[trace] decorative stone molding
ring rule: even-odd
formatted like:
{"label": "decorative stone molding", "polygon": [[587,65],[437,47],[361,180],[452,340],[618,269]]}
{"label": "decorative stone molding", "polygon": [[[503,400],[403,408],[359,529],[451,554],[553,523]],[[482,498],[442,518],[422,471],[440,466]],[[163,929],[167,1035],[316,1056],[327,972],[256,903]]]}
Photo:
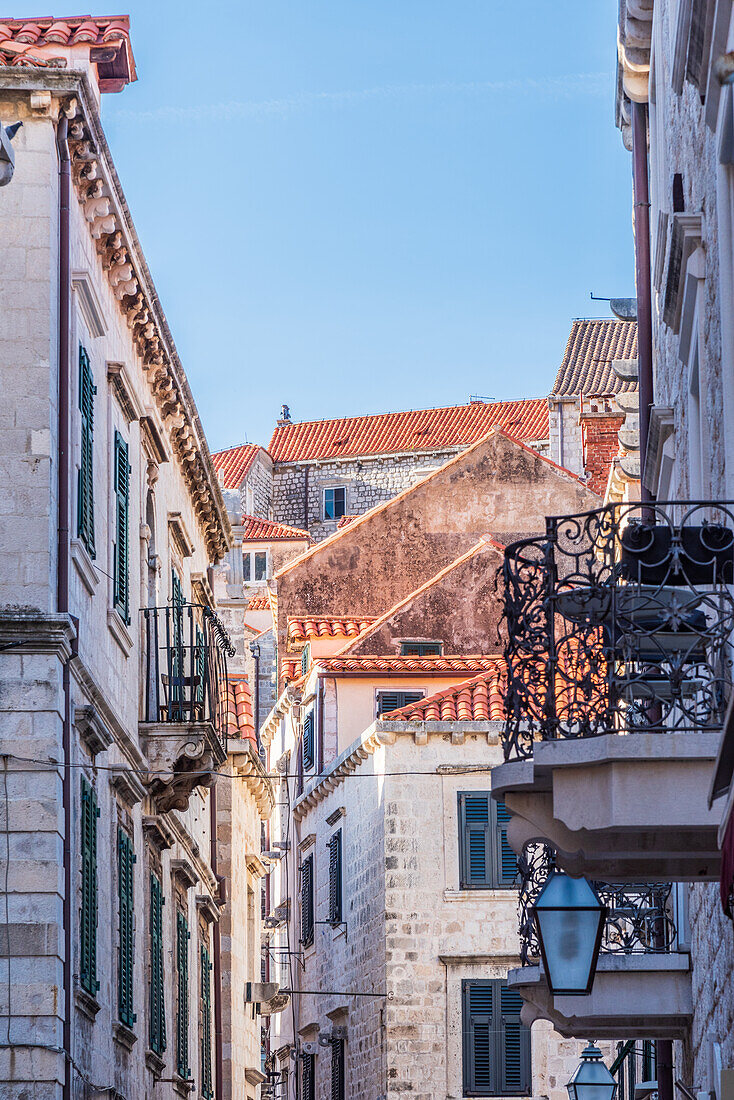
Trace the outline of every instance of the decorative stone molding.
{"label": "decorative stone molding", "polygon": [[185,890],[192,888],[198,883],[199,879],[198,873],[190,862],[184,858],[171,860],[171,873],[174,878],[178,880]]}
{"label": "decorative stone molding", "polygon": [[21,610],[3,609],[0,613],[0,644],[4,649],[23,654],[53,654],[64,663],[71,657],[73,640],[76,636],[76,630],[71,616],[64,614],[44,614],[34,609]]}
{"label": "decorative stone molding", "polygon": [[194,552],[194,544],[189,534],[186,529],[181,513],[177,511],[168,513],[168,527],[172,540],[177,551],[182,558],[186,558],[192,556]]}
{"label": "decorative stone molding", "polygon": [[244,778],[255,799],[258,811],[262,820],[269,820],[275,803],[273,787],[255,747],[251,741],[244,739],[239,740],[230,738],[228,742],[228,752],[230,753],[235,774]]}
{"label": "decorative stone molding", "polygon": [[212,724],[208,722],[185,723],[140,723],[140,738],[150,766],[144,781],[159,811],[185,810],[195,786],[209,787],[215,782],[217,768],[226,760],[226,755]]}
{"label": "decorative stone molding", "polygon": [[81,540],[72,537],[70,554],[71,559],[83,585],[89,595],[93,595],[99,582],[99,575],[88,553]]}
{"label": "decorative stone molding", "polygon": [[218,923],[220,919],[221,913],[220,907],[210,895],[206,894],[201,894],[196,896],[196,904],[197,910],[208,924]]}
{"label": "decorative stone molding", "polygon": [[123,363],[107,362],[107,378],[116,400],[128,424],[139,419],[141,411],[131,383]]}
{"label": "decorative stone molding", "polygon": [[143,800],[147,792],[145,787],[136,774],[127,767],[120,766],[111,770],[110,783],[121,799],[131,808]]}
{"label": "decorative stone molding", "polygon": [[142,823],[144,833],[147,839],[160,851],[171,848],[175,842],[175,837],[167,822],[160,816],[143,816]]}
{"label": "decorative stone molding", "polygon": [[107,624],[110,632],[126,658],[128,658],[134,647],[134,640],[128,628],[121,618],[117,611],[108,608],[107,615]]}
{"label": "decorative stone molding", "polygon": [[113,743],[113,736],[92,703],[83,706],[75,708],[74,724],[83,743],[93,757],[106,750]]}
{"label": "decorative stone molding", "polygon": [[[168,453],[154,416],[147,412],[140,417],[141,439],[154,464],[160,464],[168,461]],[[157,474],[153,481],[157,480]]]}
{"label": "decorative stone molding", "polygon": [[251,875],[258,878],[264,878],[269,872],[270,868],[265,865],[258,854],[248,852],[245,857],[246,866]]}

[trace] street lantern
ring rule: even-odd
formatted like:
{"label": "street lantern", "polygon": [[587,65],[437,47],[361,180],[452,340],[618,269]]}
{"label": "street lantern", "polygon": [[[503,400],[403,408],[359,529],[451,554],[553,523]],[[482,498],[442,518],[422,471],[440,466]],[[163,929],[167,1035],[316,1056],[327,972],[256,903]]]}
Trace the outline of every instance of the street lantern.
{"label": "street lantern", "polygon": [[548,986],[552,994],[582,995],[591,993],[607,910],[585,878],[574,878],[562,872],[553,871],[542,890],[533,909]]}
{"label": "street lantern", "polygon": [[581,1061],[567,1084],[569,1100],[614,1100],[617,1088],[617,1084],[602,1059],[601,1050],[591,1041],[582,1053]]}

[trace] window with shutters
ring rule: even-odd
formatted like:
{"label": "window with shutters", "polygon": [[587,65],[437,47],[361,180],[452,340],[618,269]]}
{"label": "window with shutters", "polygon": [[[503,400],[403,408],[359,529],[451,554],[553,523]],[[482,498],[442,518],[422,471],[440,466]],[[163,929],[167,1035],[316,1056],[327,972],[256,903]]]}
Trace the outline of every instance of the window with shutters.
{"label": "window with shutters", "polygon": [[82,776],[81,781],[81,896],[80,919],[80,982],[85,991],[95,996],[100,987],[97,975],[98,872],[97,867],[97,821],[100,813],[97,803],[96,793],[89,782]]}
{"label": "window with shutters", "polygon": [[125,623],[130,624],[129,603],[129,488],[130,468],[128,460],[128,447],[120,433],[116,431],[114,445],[114,488],[115,510],[115,536],[113,560],[113,606]]}
{"label": "window with shutters", "polygon": [[306,643],[303,648],[301,659],[301,675],[306,675],[311,663],[311,648],[309,643]]}
{"label": "window with shutters", "polygon": [[340,829],[331,836],[328,843],[329,853],[329,923],[335,926],[342,922],[342,830]]}
{"label": "window with shutters", "polygon": [[482,980],[469,979],[462,982],[463,1080],[464,1094],[468,1096],[513,1096],[526,1095],[531,1092],[531,1063],[530,1030],[520,1022],[522,999],[517,992],[508,988],[504,979]]}
{"label": "window with shutters", "polygon": [[186,915],[179,909],[176,915],[176,985],[177,993],[176,1016],[176,1065],[179,1076],[186,1078],[190,1077],[189,1054],[189,948],[190,934]]}
{"label": "window with shutters", "polygon": [[93,442],[94,418],[94,396],[97,392],[95,387],[88,355],[84,347],[80,345],[79,352],[79,404],[81,415],[80,463],[78,477],[77,522],[77,535],[84,545],[92,558],[96,557],[94,530]]}
{"label": "window with shutters", "polygon": [[164,901],[161,881],[155,873],[151,870],[150,879],[149,948],[150,952],[149,1007],[149,1046],[152,1051],[160,1055],[166,1050],[166,1029],[165,1022],[162,913]]}
{"label": "window with shutters", "polygon": [[413,703],[417,702],[423,698],[424,693],[420,691],[387,692],[381,691],[377,693],[377,715],[386,714],[404,707]]}
{"label": "window with shutters", "polygon": [[134,1008],[133,960],[134,956],[134,872],[135,856],[131,837],[122,827],[118,827],[118,934],[118,1018],[126,1027],[132,1027],[136,1020]]}
{"label": "window with shutters", "polygon": [[202,942],[200,952],[201,980],[201,1093],[205,1100],[210,1100],[214,1095],[212,1065],[212,1015],[211,992],[211,964],[209,952],[206,946]]}
{"label": "window with shutters", "polygon": [[310,709],[305,716],[303,723],[302,744],[303,771],[307,771],[314,767],[316,754],[315,735],[315,717],[314,710]]}
{"label": "window with shutters", "polygon": [[401,643],[401,656],[419,657],[435,655],[440,655],[442,651],[442,642],[423,642],[405,641]]}
{"label": "window with shutters", "polygon": [[314,858],[312,854],[305,858],[301,866],[301,944],[306,947],[311,945],[314,940]]}
{"label": "window with shutters", "polygon": [[345,1040],[342,1038],[333,1038],[331,1041],[331,1100],[345,1100],[346,1095],[345,1082]]}
{"label": "window with shutters", "polygon": [[171,643],[168,649],[169,678],[172,720],[183,720],[185,716],[185,686],[184,682],[185,670],[184,607],[184,598],[182,581],[176,569],[171,569],[171,602],[172,606],[171,621]]}
{"label": "window with shutters", "polygon": [[302,1069],[302,1088],[303,1100],[316,1100],[316,1056],[313,1054],[306,1054],[303,1056]]}
{"label": "window with shutters", "polygon": [[460,888],[467,889],[509,888],[516,885],[517,858],[507,839],[507,827],[510,816],[503,802],[495,802],[488,791],[471,791],[458,793],[459,850],[460,864]]}

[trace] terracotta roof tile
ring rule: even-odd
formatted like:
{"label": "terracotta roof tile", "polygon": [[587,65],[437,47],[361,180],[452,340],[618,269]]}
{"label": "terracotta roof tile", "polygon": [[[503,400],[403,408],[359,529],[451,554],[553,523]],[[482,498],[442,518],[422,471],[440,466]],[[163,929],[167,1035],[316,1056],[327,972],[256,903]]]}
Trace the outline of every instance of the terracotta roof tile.
{"label": "terracotta roof tile", "polygon": [[290,682],[296,680],[301,674],[301,657],[291,659],[287,658],[282,659],[280,677],[281,682]]}
{"label": "terracotta roof tile", "polygon": [[288,641],[292,643],[299,643],[325,637],[332,638],[356,638],[363,631],[370,627],[375,620],[371,618],[342,618],[319,616],[310,617],[293,617],[288,619],[288,628],[287,633]]}
{"label": "terracotta roof tile", "polygon": [[245,476],[251,467],[258,452],[261,448],[256,444],[245,444],[214,453],[211,456],[214,467],[218,474],[220,483],[223,488],[232,490],[239,489]]}
{"label": "terracotta roof tile", "polygon": [[271,605],[269,596],[266,594],[264,595],[258,595],[251,597],[246,608],[249,611],[270,610]]}
{"label": "terracotta roof tile", "polygon": [[559,396],[628,392],[637,390],[637,383],[632,381],[621,381],[611,367],[612,360],[637,359],[637,322],[614,319],[578,319],[573,321],[564,356],[553,386],[553,394]]}
{"label": "terracotta roof tile", "polygon": [[310,540],[309,534],[304,530],[292,527],[281,523],[252,516],[244,515],[241,522],[244,528],[242,537],[243,541],[270,540]]}
{"label": "terracotta roof tile", "polygon": [[412,721],[479,722],[504,720],[504,703],[506,688],[506,666],[503,659],[495,658],[489,670],[476,677],[429,696],[398,710],[381,715],[382,719],[390,721],[405,720]]}
{"label": "terracotta roof tile", "polygon": [[78,16],[61,19],[42,17],[24,20],[0,19],[0,67],[47,68],[63,69],[68,67],[72,56],[67,52],[69,47],[80,45],[118,47],[109,60],[97,62],[97,74],[101,92],[118,92],[129,82],[136,80],[135,64],[129,40],[129,16],[103,17]]}
{"label": "terracotta roof tile", "polygon": [[294,462],[322,458],[396,453],[406,451],[426,451],[470,445],[483,437],[492,427],[500,425],[519,440],[547,440],[549,432],[547,400],[543,398],[503,402],[473,402],[466,405],[287,424],[276,427],[268,448],[275,462]]}
{"label": "terracotta roof tile", "polygon": [[227,687],[227,704],[225,726],[227,736],[234,738],[246,738],[256,743],[253,715],[253,711],[250,686],[246,676],[229,676]]}
{"label": "terracotta roof tile", "polygon": [[318,666],[331,673],[357,674],[379,672],[409,674],[434,673],[432,674],[463,672],[467,673],[489,671],[493,668],[498,660],[496,656],[470,655],[449,655],[418,657],[391,656],[337,656],[316,658],[315,662]]}

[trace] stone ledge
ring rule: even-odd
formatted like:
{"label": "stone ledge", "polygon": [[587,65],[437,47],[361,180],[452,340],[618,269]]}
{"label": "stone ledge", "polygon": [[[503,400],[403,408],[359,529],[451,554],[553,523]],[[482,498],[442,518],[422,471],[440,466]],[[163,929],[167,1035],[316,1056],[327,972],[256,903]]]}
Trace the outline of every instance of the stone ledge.
{"label": "stone ledge", "polygon": [[121,1022],[117,1021],[113,1023],[112,1029],[114,1041],[128,1051],[132,1050],[134,1045],[137,1041],[137,1036],[131,1028]]}
{"label": "stone ledge", "polygon": [[94,1024],[97,1014],[100,1010],[101,1006],[95,997],[82,988],[77,986],[74,993],[75,1004],[78,1010],[89,1020]]}
{"label": "stone ledge", "polygon": [[156,1078],[160,1078],[165,1070],[165,1060],[153,1051],[149,1049],[145,1053],[145,1065]]}
{"label": "stone ledge", "polygon": [[27,654],[55,654],[63,663],[71,657],[73,640],[76,636],[76,630],[71,616],[67,614],[44,614],[37,609],[4,609],[0,611],[0,643],[12,647],[12,651]]}
{"label": "stone ledge", "polygon": [[79,539],[71,539],[71,559],[83,585],[89,595],[93,595],[99,582],[99,575],[87,550]]}
{"label": "stone ledge", "polygon": [[108,610],[107,615],[107,619],[108,629],[117,643],[126,658],[129,657],[134,645],[134,640],[127,627],[123,622],[118,613],[113,610]]}

